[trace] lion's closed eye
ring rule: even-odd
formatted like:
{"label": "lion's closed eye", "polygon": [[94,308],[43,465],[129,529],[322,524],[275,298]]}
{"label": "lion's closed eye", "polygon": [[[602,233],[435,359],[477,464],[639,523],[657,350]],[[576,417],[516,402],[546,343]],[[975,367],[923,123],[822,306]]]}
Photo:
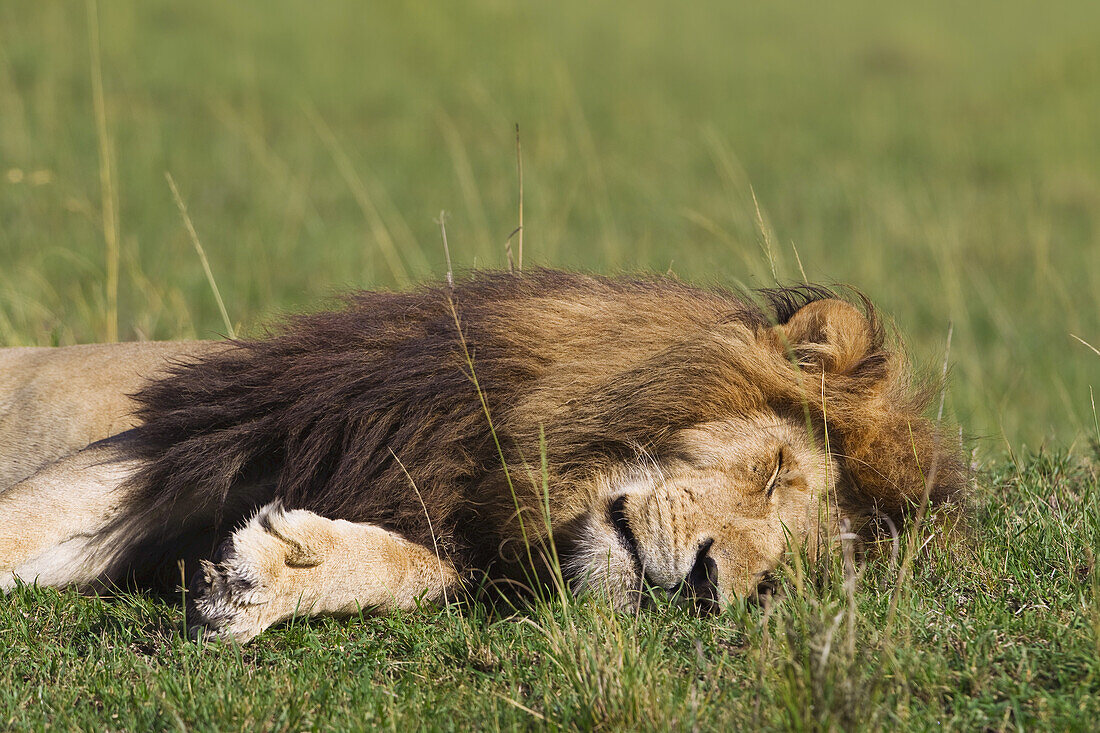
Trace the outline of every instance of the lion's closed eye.
{"label": "lion's closed eye", "polygon": [[776,453],[774,468],[765,486],[765,492],[766,498],[770,499],[780,481],[780,478],[785,468],[785,459],[787,451],[786,446],[780,446]]}

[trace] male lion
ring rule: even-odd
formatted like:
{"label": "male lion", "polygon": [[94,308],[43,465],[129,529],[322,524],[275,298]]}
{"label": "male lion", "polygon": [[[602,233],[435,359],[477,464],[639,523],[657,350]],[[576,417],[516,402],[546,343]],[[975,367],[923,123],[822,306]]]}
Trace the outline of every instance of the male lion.
{"label": "male lion", "polygon": [[866,301],[859,309],[819,286],[759,291],[762,307],[732,293],[699,289],[666,278],[614,279],[543,270],[521,274],[476,274],[458,284],[401,293],[358,292],[342,310],[298,317],[271,338],[225,342],[153,343],[0,350],[0,588],[20,581],[97,588],[176,573],[179,559],[198,567],[190,586],[199,632],[244,641],[293,614],[339,614],[413,607],[421,601],[443,600],[476,577],[526,582],[553,549],[574,588],[604,591],[621,607],[656,589],[682,594],[703,611],[755,593],[791,547],[818,543],[844,529],[871,538],[884,517],[898,527],[913,505],[951,501],[966,484],[957,454],[922,414],[926,397],[912,386],[905,360],[884,345],[883,331]]}

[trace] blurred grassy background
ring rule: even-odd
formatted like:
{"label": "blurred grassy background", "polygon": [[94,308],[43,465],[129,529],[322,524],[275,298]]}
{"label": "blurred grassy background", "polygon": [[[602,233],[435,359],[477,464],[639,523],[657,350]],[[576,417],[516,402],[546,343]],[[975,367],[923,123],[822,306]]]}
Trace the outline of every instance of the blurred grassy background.
{"label": "blurred grassy background", "polygon": [[[1050,442],[1067,444],[1094,431],[1089,385],[1100,388],[1100,360],[1069,335],[1100,345],[1100,4],[1078,0],[1046,4],[987,0],[909,4],[848,0],[827,3],[635,2],[618,6],[590,2],[514,3],[499,1],[386,3],[193,0],[182,4],[110,0],[99,7],[104,95],[120,231],[120,338],[210,337],[226,331],[163,176],[169,170],[179,184],[234,321],[251,333],[283,312],[313,306],[346,287],[393,287],[445,271],[435,218],[445,209],[455,266],[500,266],[517,214],[513,123],[521,125],[525,181],[525,262],[605,271],[670,269],[690,281],[763,286],[803,277],[854,283],[896,319],[917,360],[938,371],[949,323],[953,323],[951,410],[986,452]],[[106,263],[88,19],[84,4],[51,0],[0,2],[0,345],[74,343],[107,337]]]}

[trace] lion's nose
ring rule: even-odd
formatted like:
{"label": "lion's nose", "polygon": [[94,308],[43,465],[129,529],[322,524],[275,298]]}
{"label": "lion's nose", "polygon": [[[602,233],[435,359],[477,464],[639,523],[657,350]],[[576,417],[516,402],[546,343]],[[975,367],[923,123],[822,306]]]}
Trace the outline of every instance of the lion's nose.
{"label": "lion's nose", "polygon": [[699,547],[693,565],[683,582],[688,596],[694,600],[697,609],[700,613],[707,614],[716,613],[719,609],[718,571],[716,562],[709,554],[714,542],[712,538],[707,538]]}
{"label": "lion's nose", "polygon": [[756,592],[748,598],[752,602],[764,606],[771,601],[773,597],[778,591],[778,585],[775,576],[769,572],[764,572],[759,575],[757,585]]}

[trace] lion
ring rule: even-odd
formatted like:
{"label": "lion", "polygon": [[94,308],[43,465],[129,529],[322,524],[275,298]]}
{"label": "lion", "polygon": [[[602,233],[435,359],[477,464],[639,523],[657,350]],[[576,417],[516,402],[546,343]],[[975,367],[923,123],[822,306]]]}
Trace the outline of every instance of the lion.
{"label": "lion", "polygon": [[916,506],[957,504],[967,481],[958,450],[923,413],[932,390],[920,387],[868,300],[809,285],[746,293],[695,287],[670,277],[609,277],[540,270],[470,274],[452,285],[431,284],[409,292],[356,292],[338,309],[293,318],[263,339],[0,349],[0,588],[27,582],[95,590],[178,581],[183,568],[193,569],[189,592],[194,634],[245,642],[275,624],[296,616],[391,611],[447,602],[482,581],[527,584],[557,570],[575,592],[603,593],[622,609],[664,592],[705,614],[762,594],[788,552],[824,547],[842,532],[872,541],[888,523],[900,528]]}

